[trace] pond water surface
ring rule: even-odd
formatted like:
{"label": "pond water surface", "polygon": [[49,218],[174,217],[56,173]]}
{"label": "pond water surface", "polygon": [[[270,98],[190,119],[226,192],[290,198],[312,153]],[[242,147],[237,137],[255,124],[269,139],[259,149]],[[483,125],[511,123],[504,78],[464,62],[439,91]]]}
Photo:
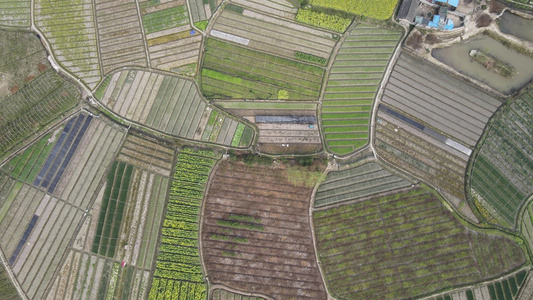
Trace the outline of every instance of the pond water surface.
{"label": "pond water surface", "polygon": [[498,22],[501,32],[506,34],[510,34],[515,36],[521,39],[533,42],[533,19],[527,19],[514,14],[507,11],[505,11]]}
{"label": "pond water surface", "polygon": [[[510,94],[522,87],[533,79],[533,59],[506,47],[497,41],[485,35],[479,35],[462,42],[446,48],[434,49],[432,52],[433,57],[457,70],[459,72],[480,81],[505,94]],[[514,78],[508,79],[492,71],[487,70],[485,67],[470,58],[469,53],[472,49],[480,50],[494,57],[515,68],[518,73]]]}

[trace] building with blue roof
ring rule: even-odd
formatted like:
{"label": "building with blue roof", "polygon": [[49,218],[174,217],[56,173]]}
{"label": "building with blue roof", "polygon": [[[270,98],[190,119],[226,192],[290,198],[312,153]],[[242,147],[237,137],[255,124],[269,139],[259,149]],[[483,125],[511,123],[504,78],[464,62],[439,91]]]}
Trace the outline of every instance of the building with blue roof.
{"label": "building with blue roof", "polygon": [[454,7],[457,7],[459,3],[459,0],[436,0],[436,2],[439,2],[448,4]]}

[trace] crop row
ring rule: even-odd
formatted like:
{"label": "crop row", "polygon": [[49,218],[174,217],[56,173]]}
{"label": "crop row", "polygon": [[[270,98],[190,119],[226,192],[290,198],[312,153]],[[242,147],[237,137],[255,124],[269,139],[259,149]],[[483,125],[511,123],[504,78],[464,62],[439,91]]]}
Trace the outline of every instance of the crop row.
{"label": "crop row", "polygon": [[316,12],[308,9],[299,9],[296,18],[298,21],[315,26],[321,27],[337,31],[338,32],[343,33],[346,29],[351,23],[352,19],[343,18],[339,16],[333,15],[328,14],[320,12]]}
{"label": "crop row", "polygon": [[398,0],[375,0],[371,1],[361,0],[311,0],[310,2],[312,6],[322,7],[346,12],[352,14],[359,15],[375,19],[382,20],[388,19],[392,14]]}
{"label": "crop row", "polygon": [[319,93],[321,80],[324,73],[323,69],[294,61],[259,52],[210,38],[206,44],[206,52],[202,72],[202,89],[207,98],[260,99],[277,99],[280,89],[288,93],[287,98],[295,100],[316,99]]}
{"label": "crop row", "polygon": [[209,174],[216,160],[198,154],[214,156],[213,152],[209,150],[195,150],[191,148],[187,148],[182,152],[178,154],[178,162],[173,179],[165,217],[163,222],[161,242],[157,259],[152,286],[148,299],[158,299],[162,297],[169,297],[173,299],[206,299],[206,287],[202,272],[198,250],[198,225],[199,209]]}
{"label": "crop row", "polygon": [[339,298],[365,298],[369,297],[390,298],[407,298],[471,282],[490,278],[513,269],[524,263],[524,258],[521,248],[511,239],[472,232],[464,227],[431,192],[417,187],[406,191],[401,191],[355,203],[315,212],[314,217],[316,229],[319,258],[324,268],[325,278],[333,294]]}
{"label": "crop row", "polygon": [[533,157],[530,153],[533,142],[533,126],[530,120],[533,118],[533,93],[530,88],[497,113],[494,121],[486,132],[481,149],[474,163],[473,172],[471,179],[471,187],[478,192],[481,197],[490,204],[509,226],[514,228],[518,211],[522,204],[533,191],[533,187],[530,183],[531,176],[533,176]]}
{"label": "crop row", "polygon": [[[336,154],[345,154],[355,151],[368,143],[369,135],[370,111],[382,77],[391,55],[400,37],[400,33],[376,27],[369,27],[361,25],[352,29],[343,43],[336,57],[327,82],[321,113],[323,127],[328,148]],[[375,49],[375,44],[387,44]]]}

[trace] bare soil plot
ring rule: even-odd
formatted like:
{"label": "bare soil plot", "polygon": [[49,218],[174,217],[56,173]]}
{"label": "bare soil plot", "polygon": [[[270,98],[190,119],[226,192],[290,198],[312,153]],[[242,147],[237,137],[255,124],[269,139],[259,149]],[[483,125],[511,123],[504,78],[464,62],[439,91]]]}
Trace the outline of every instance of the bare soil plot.
{"label": "bare soil plot", "polygon": [[126,66],[134,66],[147,67],[146,51],[137,6],[136,1],[132,0],[128,1],[115,1],[111,2],[103,0],[97,0],[95,4],[96,14],[96,20],[100,50],[100,57],[104,74],[106,74],[115,69]]}
{"label": "bare soil plot", "polygon": [[319,95],[325,70],[319,67],[252,50],[216,39],[209,38],[206,43],[206,52],[203,60],[201,81],[203,94],[207,97],[213,99],[262,99],[271,100],[275,99],[282,100],[318,100]]}
{"label": "bare soil plot", "polygon": [[35,1],[35,23],[41,30],[50,43],[55,56],[60,64],[70,71],[77,77],[87,84],[90,88],[94,88],[101,79],[100,64],[97,45],[96,32],[94,14],[92,7],[92,1],[88,0],[75,0],[63,2],[59,6],[55,1],[41,0]]}
{"label": "bare soil plot", "polygon": [[136,135],[129,134],[126,139],[117,158],[117,160],[123,161],[134,166],[148,170],[166,177],[170,177],[170,172],[172,168],[172,163],[174,152],[172,149],[168,148],[154,140],[150,140]]}
{"label": "bare soil plot", "polygon": [[261,13],[289,19],[294,20],[298,9],[293,4],[286,0],[268,0],[264,1],[258,0],[233,0],[232,2],[234,3],[250,9],[261,12]]}
{"label": "bare soil plot", "polygon": [[252,137],[243,138],[243,131],[248,131],[253,135],[253,130],[249,127],[212,107],[199,94],[196,85],[193,81],[171,76],[146,71],[131,70],[121,71],[110,75],[98,89],[96,94],[101,95],[101,100],[103,104],[120,115],[136,122],[174,136],[237,147],[246,147],[252,142]]}
{"label": "bare soil plot", "polygon": [[31,18],[30,14],[31,6],[31,1],[27,0],[14,1],[8,0],[0,0],[0,9],[1,7],[0,16],[0,26],[29,28],[31,24]]}
{"label": "bare soil plot", "polygon": [[395,66],[386,87],[381,101],[398,109],[417,120],[472,149],[476,144],[488,120],[501,104],[499,100],[488,94],[456,78],[442,70],[407,54],[402,53]]}
{"label": "bare soil plot", "polygon": [[443,204],[435,195],[420,187],[393,192],[385,196],[375,197],[361,202],[318,211],[313,214],[318,246],[319,259],[322,264],[329,290],[339,299],[392,298],[410,298],[457,286],[493,278],[517,268],[525,262],[524,252],[515,241],[506,237],[491,235],[466,228]]}
{"label": "bare soil plot", "polygon": [[512,228],[517,228],[518,213],[523,203],[533,194],[533,187],[531,180],[533,173],[533,89],[528,89],[504,108],[500,110],[484,136],[480,151],[473,164],[473,175],[470,183],[472,188],[479,197],[481,203],[502,225]]}
{"label": "bare soil plot", "polygon": [[472,220],[476,220],[465,201],[464,184],[464,178],[468,160],[468,156],[437,140],[417,129],[399,120],[380,111],[377,115],[375,146],[378,157],[383,159],[391,165],[399,169],[425,181],[443,192],[445,199],[457,209],[461,209],[461,213]]}
{"label": "bare soil plot", "polygon": [[[328,39],[327,35],[322,33],[318,35],[286,26],[280,26],[276,18],[265,16],[261,13],[255,12],[252,14],[235,12],[225,9],[217,19],[213,29],[228,34],[249,40],[248,46],[252,49],[266,52],[275,55],[292,59],[296,59],[296,52],[309,54],[326,59],[328,59],[336,43],[330,34]],[[291,23],[287,19],[283,23]]]}
{"label": "bare soil plot", "polygon": [[307,211],[313,186],[317,177],[313,177],[309,169],[296,169],[288,167],[247,166],[239,162],[222,161],[216,170],[208,191],[202,227],[202,248],[205,267],[211,282],[224,284],[242,291],[258,293],[275,298],[326,299],[325,289],[316,262]]}
{"label": "bare soil plot", "polygon": [[410,186],[411,182],[394,174],[380,166],[377,162],[371,161],[352,168],[328,173],[327,177],[317,190],[314,203],[315,208],[339,203],[356,200],[360,198]]}
{"label": "bare soil plot", "polygon": [[323,128],[328,147],[333,153],[342,155],[355,151],[368,144],[371,109],[385,70],[401,36],[400,32],[362,24],[353,28],[347,35],[336,56],[329,75],[322,104],[321,115]]}

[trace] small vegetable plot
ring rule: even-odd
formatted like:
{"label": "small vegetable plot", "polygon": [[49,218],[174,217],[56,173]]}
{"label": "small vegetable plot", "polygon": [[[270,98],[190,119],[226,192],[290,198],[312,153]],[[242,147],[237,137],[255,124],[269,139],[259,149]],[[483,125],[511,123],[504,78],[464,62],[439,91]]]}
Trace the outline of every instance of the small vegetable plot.
{"label": "small vegetable plot", "polygon": [[313,215],[317,240],[319,259],[322,264],[328,288],[337,299],[354,299],[381,298],[385,299],[410,298],[459,285],[482,281],[510,271],[525,263],[524,253],[518,244],[509,238],[487,234],[468,229],[457,220],[433,193],[419,187],[391,193],[385,196],[371,198],[365,201],[324,210],[315,211]]}
{"label": "small vegetable plot", "polygon": [[137,5],[135,0],[129,0],[127,1],[96,1],[95,7],[96,11],[96,19],[98,30],[98,34],[100,57],[104,74],[106,74],[115,69],[126,66],[134,66],[147,67],[147,62],[146,53],[139,16]]}
{"label": "small vegetable plot", "polygon": [[323,129],[328,147],[333,153],[341,155],[350,153],[359,149],[368,144],[369,136],[370,117],[373,103],[385,70],[401,36],[399,32],[366,25],[359,25],[351,30],[341,46],[331,69],[325,91],[321,113]]}
{"label": "small vegetable plot", "polygon": [[198,221],[201,203],[207,183],[208,178],[212,168],[216,162],[215,153],[209,150],[195,150],[187,148],[177,155],[177,164],[171,186],[169,199],[163,224],[161,241],[151,288],[148,299],[157,299],[164,295],[171,295],[171,299],[205,299],[207,293],[198,250]]}
{"label": "small vegetable plot", "polygon": [[30,14],[31,6],[31,1],[27,0],[14,1],[8,0],[0,0],[0,5],[1,9],[0,14],[0,26],[15,27],[29,28],[31,24],[31,12]]}
{"label": "small vegetable plot", "polygon": [[247,293],[252,292],[278,299],[326,299],[327,295],[317,266],[308,215],[309,202],[314,185],[321,174],[322,167],[316,169],[292,166],[278,165],[274,167],[256,165],[246,165],[240,162],[222,161],[217,167],[206,198],[202,228],[202,247],[204,262],[210,283],[219,283]]}
{"label": "small vegetable plot", "polygon": [[265,298],[254,296],[246,296],[235,293],[221,289],[215,289],[212,294],[213,294],[212,300],[235,300],[239,299],[242,300],[262,300]]}
{"label": "small vegetable plot", "polygon": [[63,1],[59,7],[55,1],[45,0],[35,0],[35,23],[41,30],[49,42],[55,57],[59,63],[89,86],[89,88],[94,88],[101,79],[100,65],[96,35],[96,27],[92,1],[88,0],[73,0]]}
{"label": "small vegetable plot", "polygon": [[318,98],[325,70],[319,67],[310,65],[252,50],[216,39],[209,38],[206,43],[206,53],[203,61],[201,82],[204,95],[211,99],[274,99],[297,100],[317,100]]}
{"label": "small vegetable plot", "polygon": [[[142,21],[150,55],[150,63],[152,67],[162,70],[169,71],[189,76],[193,76],[196,72],[196,68],[200,51],[200,44],[202,40],[202,36],[192,28],[189,22],[189,18],[186,1],[179,0],[177,1],[168,1],[161,3],[158,1],[146,1],[140,2]],[[191,9],[194,17],[197,7],[197,3],[191,3]],[[192,70],[184,71],[184,65]]]}
{"label": "small vegetable plot", "polygon": [[148,170],[166,177],[170,177],[171,173],[173,156],[174,156],[174,151],[163,144],[150,139],[140,137],[140,136],[129,134],[126,139],[117,157],[117,160],[125,162],[134,166]]}
{"label": "small vegetable plot", "polygon": [[128,119],[171,135],[189,139],[215,143],[230,146],[247,147],[252,140],[240,137],[237,128],[248,127],[211,106],[198,94],[196,85],[193,81],[166,75],[143,71],[131,70],[118,72],[112,75],[98,88],[96,93],[101,96],[102,103],[116,113]]}
{"label": "small vegetable plot", "polygon": [[516,226],[519,210],[523,204],[533,192],[533,186],[531,182],[533,175],[533,156],[532,152],[533,136],[533,89],[529,89],[507,106],[498,112],[494,122],[487,131],[481,149],[474,163],[471,187],[481,197],[482,205],[486,207],[490,213],[506,226],[512,228]]}
{"label": "small vegetable plot", "polygon": [[291,1],[287,0],[234,0],[231,2],[240,6],[261,12],[262,14],[285,18],[293,20],[295,19],[295,16],[298,10]]}

